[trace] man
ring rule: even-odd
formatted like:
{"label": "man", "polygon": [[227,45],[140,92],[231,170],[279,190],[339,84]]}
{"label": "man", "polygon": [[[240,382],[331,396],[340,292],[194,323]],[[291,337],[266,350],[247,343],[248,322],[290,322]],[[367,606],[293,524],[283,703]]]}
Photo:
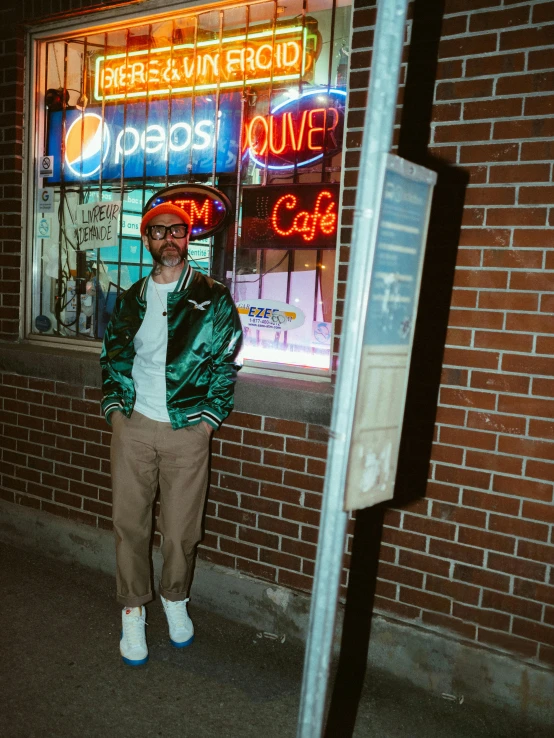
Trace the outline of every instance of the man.
{"label": "man", "polygon": [[138,666],[148,660],[145,632],[145,604],[152,600],[150,549],[153,501],[160,485],[160,507],[158,528],[162,536],[163,567],[160,586],[161,599],[168,620],[171,643],[178,648],[191,644],[195,632],[187,610],[196,546],[201,537],[201,525],[208,481],[209,438],[232,409],[234,384],[238,367],[235,361],[241,338],[240,319],[227,288],[191,268],[186,259],[191,219],[181,208],[165,202],[146,212],[141,221],[142,241],[153,257],[154,270],[119,297],[105,334],[100,362],[103,376],[103,411],[112,428],[111,462],[113,494],[113,521],[116,541],[117,599],[123,606],[120,651],[125,663]]}

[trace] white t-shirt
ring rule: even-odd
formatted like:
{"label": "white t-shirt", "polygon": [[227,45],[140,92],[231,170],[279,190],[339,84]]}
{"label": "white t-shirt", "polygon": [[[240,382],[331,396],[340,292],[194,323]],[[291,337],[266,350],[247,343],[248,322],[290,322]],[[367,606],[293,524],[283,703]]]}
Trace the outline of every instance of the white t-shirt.
{"label": "white t-shirt", "polygon": [[162,314],[167,311],[167,295],[176,288],[177,281],[166,284],[156,283],[149,278],[147,293],[147,308],[143,322],[134,339],[134,346],[136,353],[132,370],[132,375],[136,392],[135,410],[153,420],[170,423],[166,401],[166,364],[168,333],[167,317]]}

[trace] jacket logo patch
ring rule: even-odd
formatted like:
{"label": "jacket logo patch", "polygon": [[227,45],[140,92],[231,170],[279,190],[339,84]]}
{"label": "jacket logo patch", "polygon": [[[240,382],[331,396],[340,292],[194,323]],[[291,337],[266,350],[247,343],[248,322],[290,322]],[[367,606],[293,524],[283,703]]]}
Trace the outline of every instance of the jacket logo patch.
{"label": "jacket logo patch", "polygon": [[205,311],[206,307],[207,306],[212,302],[208,300],[203,302],[199,304],[195,300],[189,299],[188,302],[193,304],[193,309],[197,309],[200,310]]}

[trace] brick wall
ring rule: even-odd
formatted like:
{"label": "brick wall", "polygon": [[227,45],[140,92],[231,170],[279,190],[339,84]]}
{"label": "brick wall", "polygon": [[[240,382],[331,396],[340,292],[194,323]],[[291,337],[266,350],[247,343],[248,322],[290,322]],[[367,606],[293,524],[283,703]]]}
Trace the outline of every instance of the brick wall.
{"label": "brick wall", "polygon": [[[554,5],[549,2],[513,2],[506,0],[446,0],[430,137],[431,155],[466,171],[469,179],[457,261],[429,477],[425,496],[386,510],[375,609],[388,616],[545,664],[554,664],[554,473],[553,248],[554,70]],[[292,588],[309,591],[313,572],[326,449],[325,428],[235,412],[213,441],[211,490],[201,557]],[[3,438],[0,495],[6,500],[103,528],[110,528],[109,432],[98,410],[98,390],[5,372],[1,386]],[[370,57],[375,2],[356,1],[345,175],[345,216],[341,233],[337,326],[339,335]],[[2,224],[20,223],[21,113],[22,92],[13,53],[23,53],[21,39],[2,40],[3,61]],[[1,332],[4,339],[17,337],[20,243],[8,240],[1,243],[2,275]]]}

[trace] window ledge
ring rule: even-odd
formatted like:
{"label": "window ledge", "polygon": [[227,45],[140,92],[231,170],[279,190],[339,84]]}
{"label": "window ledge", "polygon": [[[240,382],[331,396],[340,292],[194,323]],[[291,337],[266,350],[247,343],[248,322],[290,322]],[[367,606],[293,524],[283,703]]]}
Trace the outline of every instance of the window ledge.
{"label": "window ledge", "polygon": [[[235,395],[235,409],[242,412],[326,426],[330,425],[333,394],[333,386],[329,383],[298,379],[239,372]],[[101,388],[101,373],[97,354],[89,352],[28,342],[15,343],[1,342],[0,347],[0,371],[76,385],[97,388]]]}

